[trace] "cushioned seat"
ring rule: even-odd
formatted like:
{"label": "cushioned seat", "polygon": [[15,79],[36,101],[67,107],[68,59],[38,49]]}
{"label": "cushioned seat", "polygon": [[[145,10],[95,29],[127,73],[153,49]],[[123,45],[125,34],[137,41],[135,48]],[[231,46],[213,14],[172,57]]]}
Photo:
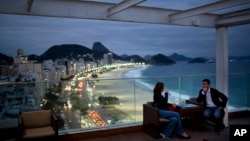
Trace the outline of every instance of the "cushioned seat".
{"label": "cushioned seat", "polygon": [[[186,100],[186,103],[190,103],[195,104],[201,107],[202,109],[202,113],[201,111],[200,119],[198,119],[202,121],[202,124],[200,128],[203,130],[205,127],[205,123],[208,123],[210,125],[215,126],[215,122],[214,119],[210,118],[206,118],[203,116],[203,112],[205,108],[205,105],[202,103],[197,102],[197,98],[195,97],[191,97],[190,99]],[[225,115],[225,112],[223,108],[222,112],[221,117],[220,119],[222,123],[223,121],[223,119]]]}
{"label": "cushioned seat", "polygon": [[53,139],[54,141],[57,137],[58,136],[57,119],[53,113],[49,110],[39,110],[41,111],[23,112],[20,115],[19,121],[22,132],[22,139],[25,140],[44,138],[53,137]]}
{"label": "cushioned seat", "polygon": [[51,136],[55,135],[55,132],[53,128],[49,126],[49,127],[34,128],[30,129],[26,129],[24,134],[23,137],[24,138],[33,138],[40,137]]}
{"label": "cushioned seat", "polygon": [[150,135],[154,137],[160,137],[160,134],[161,128],[167,126],[165,125],[169,123],[169,121],[168,119],[160,118],[159,115],[159,110],[155,107],[152,106],[152,103],[154,102],[148,102],[145,104],[143,104],[143,123],[144,131],[148,133]]}

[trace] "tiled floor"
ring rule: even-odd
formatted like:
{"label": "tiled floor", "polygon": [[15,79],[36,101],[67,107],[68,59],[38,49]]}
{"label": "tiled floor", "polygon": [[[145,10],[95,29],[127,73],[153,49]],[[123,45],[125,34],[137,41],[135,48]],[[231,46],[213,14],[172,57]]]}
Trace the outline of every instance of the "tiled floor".
{"label": "tiled floor", "polygon": [[[191,137],[190,141],[229,141],[229,127],[225,128],[220,134],[215,133],[212,126],[208,125],[206,125],[206,129],[203,131],[196,131],[198,130],[193,131],[191,128],[187,127],[185,127],[186,132],[191,135],[192,139]],[[150,136],[144,132],[142,131],[143,132],[138,132],[123,134],[118,135],[110,136],[99,138],[95,138],[84,140],[81,141],[163,141],[163,139],[156,139]],[[246,117],[242,118],[238,118],[232,119],[229,121],[229,124],[249,124],[250,122],[250,117]],[[178,136],[174,136],[169,140],[172,141],[182,141],[184,140],[177,137]]]}

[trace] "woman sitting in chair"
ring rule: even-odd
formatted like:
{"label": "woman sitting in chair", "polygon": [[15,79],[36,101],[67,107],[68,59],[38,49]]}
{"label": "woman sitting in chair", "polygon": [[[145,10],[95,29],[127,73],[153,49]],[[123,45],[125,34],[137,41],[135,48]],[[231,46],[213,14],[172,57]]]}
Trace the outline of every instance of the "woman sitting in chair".
{"label": "woman sitting in chair", "polygon": [[164,118],[169,120],[169,123],[166,128],[163,129],[160,134],[162,137],[163,138],[170,138],[175,127],[176,127],[177,134],[179,138],[185,139],[189,139],[192,137],[186,133],[183,128],[180,116],[178,112],[170,111],[167,110],[167,107],[172,104],[169,104],[166,96],[166,98],[161,94],[164,93],[166,94],[164,95],[168,95],[168,93],[166,90],[165,92],[164,83],[160,82],[157,82],[154,88],[153,105],[155,107],[159,109],[159,114],[161,118]]}

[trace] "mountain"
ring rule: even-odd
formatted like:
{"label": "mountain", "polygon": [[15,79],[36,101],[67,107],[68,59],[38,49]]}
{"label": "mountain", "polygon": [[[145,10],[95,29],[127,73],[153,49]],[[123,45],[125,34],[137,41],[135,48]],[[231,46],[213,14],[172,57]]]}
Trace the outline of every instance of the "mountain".
{"label": "mountain", "polygon": [[105,53],[109,53],[110,51],[100,42],[94,42],[93,46],[92,47],[92,51],[102,52]]}
{"label": "mountain", "polygon": [[14,61],[15,60],[11,57],[4,54],[0,53],[0,65],[9,65],[13,63]]}
{"label": "mountain", "polygon": [[145,57],[144,55],[144,60],[148,61],[153,57],[150,55],[146,55]]}
{"label": "mountain", "polygon": [[76,58],[74,59],[83,58],[86,60],[92,60],[90,61],[102,59],[104,54],[108,53],[112,53],[114,59],[118,59],[123,60],[121,57],[114,53],[109,51],[106,47],[99,42],[95,42],[92,47],[92,49],[89,48],[84,46],[75,44],[71,44],[55,45],[51,47],[40,56],[39,55],[38,59],[41,63],[43,60],[47,60],[51,59],[53,60],[65,58],[71,59]]}
{"label": "mountain", "polygon": [[126,54],[122,54],[124,55],[120,55],[121,58],[125,59],[130,56]]}
{"label": "mountain", "polygon": [[194,58],[187,62],[190,63],[206,63],[208,60],[202,57],[196,57],[198,58]]}
{"label": "mountain", "polygon": [[82,57],[87,54],[93,54],[93,51],[90,49],[84,46],[75,44],[65,44],[61,45],[55,45],[51,47],[40,56],[39,57],[39,61],[52,59],[53,60],[65,58],[69,58],[69,59]]}
{"label": "mountain", "polygon": [[135,62],[136,63],[145,62],[145,60],[141,57],[138,55],[132,55],[127,57],[126,56],[125,60]]}
{"label": "mountain", "polygon": [[229,56],[229,60],[236,61],[249,61],[250,60],[250,56]]}
{"label": "mountain", "polygon": [[34,54],[30,54],[32,55],[28,55],[28,60],[38,60],[39,58],[39,56]]}
{"label": "mountain", "polygon": [[176,62],[168,57],[162,54],[158,54],[153,56],[152,57],[149,62],[149,64],[154,65],[171,65],[176,64]]}
{"label": "mountain", "polygon": [[169,56],[169,58],[175,61],[188,61],[192,59],[188,57],[186,57],[186,56],[175,53],[173,53],[173,54]]}
{"label": "mountain", "polygon": [[98,60],[102,59],[104,54],[108,53],[112,53],[113,54],[113,58],[115,59],[122,60],[124,59],[122,58],[118,55],[110,51],[100,42],[94,42],[93,47],[92,45],[93,57],[97,60]]}

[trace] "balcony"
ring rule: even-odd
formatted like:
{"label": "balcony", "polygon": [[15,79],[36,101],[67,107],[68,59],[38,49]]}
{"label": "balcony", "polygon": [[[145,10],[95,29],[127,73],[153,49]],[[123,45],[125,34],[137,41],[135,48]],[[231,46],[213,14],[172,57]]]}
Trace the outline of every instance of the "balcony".
{"label": "balcony", "polygon": [[[132,78],[120,78],[117,75],[117,79],[105,79],[108,73],[102,73],[94,78],[89,77],[77,76],[72,81],[50,82],[43,82],[9,83],[1,83],[0,88],[0,115],[2,120],[12,118],[17,118],[20,112],[44,109],[50,109],[56,114],[59,120],[59,128],[60,140],[87,140],[91,141],[106,140],[124,140],[129,138],[132,140],[154,140],[154,138],[143,132],[142,123],[142,104],[153,99],[152,91],[153,87],[149,84],[154,84],[159,81],[164,82],[170,92],[169,103],[180,104],[189,98],[197,96],[200,85],[200,81],[204,78],[209,78],[215,86],[215,75],[199,75],[164,77]],[[249,119],[249,97],[248,99],[249,74],[229,74],[229,100],[228,105],[229,117],[228,115],[229,124],[238,123],[248,123]],[[194,140],[218,138],[219,139],[228,140],[229,136],[229,128],[226,128],[219,136],[215,134],[210,126],[203,132],[197,131],[193,131],[190,126],[183,123],[185,128],[192,136]],[[236,86],[237,82],[244,83]],[[179,140],[175,136],[172,140]],[[234,93],[241,94],[241,96],[236,95]],[[239,114],[244,116],[239,118]]]}
{"label": "balcony", "polygon": [[[163,139],[155,138],[154,138],[150,136],[144,132],[141,124],[134,124],[133,126],[123,127],[111,128],[103,130],[99,130],[83,132],[78,132],[74,134],[60,135],[59,140],[62,141],[74,140],[85,141],[118,141],[116,140],[123,141],[128,141],[126,140],[135,141],[160,141]],[[192,135],[192,141],[199,141],[203,140],[212,141],[229,141],[229,128],[225,128],[220,134],[216,134],[214,131],[212,126],[208,125],[206,125],[206,129],[203,131],[196,130],[192,130],[190,127],[185,124],[184,123],[184,127],[188,134]],[[247,112],[243,111],[245,112],[229,113],[229,124],[248,124],[248,123],[250,119],[250,115],[249,111]],[[171,141],[183,141],[183,139],[179,139],[178,137],[174,136],[171,139]]]}

